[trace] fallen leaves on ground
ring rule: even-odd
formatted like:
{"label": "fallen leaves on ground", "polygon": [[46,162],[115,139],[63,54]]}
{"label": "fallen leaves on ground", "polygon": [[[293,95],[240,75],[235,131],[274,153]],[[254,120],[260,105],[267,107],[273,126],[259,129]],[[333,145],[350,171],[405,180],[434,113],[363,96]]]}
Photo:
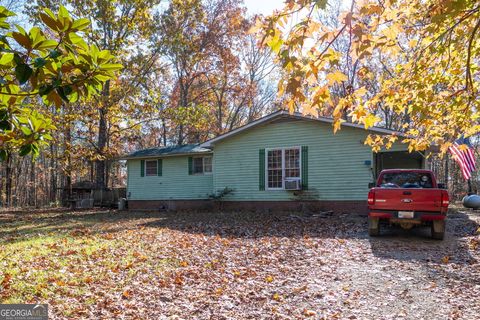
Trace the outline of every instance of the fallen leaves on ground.
{"label": "fallen leaves on ground", "polygon": [[478,223],[480,219],[476,214],[453,213],[447,223],[448,235],[444,241],[430,240],[426,230],[385,230],[386,235],[370,239],[366,232],[366,218],[353,215],[336,215],[324,218],[285,213],[126,213],[91,211],[42,213],[19,213],[0,227],[0,303],[49,303],[53,318],[135,318],[262,319],[266,318],[283,319],[348,319],[447,318],[470,319],[479,314],[480,278]]}

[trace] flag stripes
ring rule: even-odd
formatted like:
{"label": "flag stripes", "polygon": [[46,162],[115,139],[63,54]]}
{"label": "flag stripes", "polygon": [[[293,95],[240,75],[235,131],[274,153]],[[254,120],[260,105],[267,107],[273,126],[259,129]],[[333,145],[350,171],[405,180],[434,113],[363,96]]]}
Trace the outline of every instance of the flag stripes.
{"label": "flag stripes", "polygon": [[[457,162],[461,169],[463,177],[467,180],[471,178],[472,172],[476,170],[476,165],[475,156],[472,148],[470,144],[468,139],[463,138],[455,141],[453,145],[449,147],[449,151],[451,152],[453,156],[455,161]],[[460,147],[464,145],[467,147]]]}

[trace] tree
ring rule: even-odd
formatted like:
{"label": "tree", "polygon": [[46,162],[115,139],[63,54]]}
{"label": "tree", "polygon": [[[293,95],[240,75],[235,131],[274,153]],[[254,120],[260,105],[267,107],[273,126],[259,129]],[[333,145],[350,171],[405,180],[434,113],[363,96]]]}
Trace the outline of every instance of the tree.
{"label": "tree", "polygon": [[170,2],[169,7],[156,17],[158,29],[154,34],[153,46],[161,49],[162,56],[158,59],[168,62],[169,80],[170,84],[162,114],[164,121],[169,121],[171,138],[169,142],[178,144],[196,143],[222,133],[259,117],[272,100],[273,96],[267,85],[262,83],[272,70],[270,50],[259,47],[254,38],[249,35],[248,31],[252,24],[251,20],[243,17],[246,10],[239,1],[225,1],[213,0],[207,1],[197,0],[185,1],[175,0]]}
{"label": "tree", "polygon": [[87,28],[90,22],[86,19],[72,19],[65,8],[61,6],[57,16],[47,9],[39,16],[48,28],[47,32],[38,27],[33,27],[28,32],[18,25],[12,30],[6,19],[15,14],[0,6],[0,28],[5,31],[1,40],[0,67],[2,71],[0,78],[0,138],[1,142],[0,157],[5,160],[9,153],[18,151],[20,155],[34,154],[38,155],[39,147],[52,138],[48,132],[55,127],[50,119],[33,107],[40,97],[45,104],[59,107],[65,102],[73,102],[83,98],[89,98],[94,95],[104,82],[114,77],[114,71],[120,69],[121,65],[112,63],[113,57],[107,50],[101,51],[94,45],[88,46],[77,33]]}
{"label": "tree", "polygon": [[[0,6],[0,26],[2,33],[0,60],[0,158],[6,162],[5,176],[6,204],[10,205],[12,193],[12,156],[17,153],[21,156],[31,155],[38,156],[40,148],[52,139],[51,131],[55,129],[55,124],[47,110],[59,108],[65,104],[88,100],[97,94],[105,82],[113,78],[122,65],[114,63],[114,58],[108,50],[100,50],[94,45],[87,45],[80,34],[88,29],[90,22],[86,18],[73,19],[64,7],[60,7],[57,15],[46,8],[39,16],[44,27],[34,26],[28,32],[17,24],[15,31],[6,20],[16,14]],[[31,183],[34,183],[35,171],[33,162],[30,171]],[[32,188],[30,194],[34,193]]]}
{"label": "tree", "polygon": [[[440,145],[444,154],[453,141],[462,135],[470,136],[479,132],[479,59],[480,45],[477,41],[480,27],[480,5],[474,0],[439,1],[435,0],[399,0],[351,2],[350,9],[339,14],[340,25],[330,26],[320,21],[318,13],[329,8],[327,1],[293,0],[287,2],[283,10],[263,20],[259,27],[264,31],[263,40],[276,54],[283,71],[283,76],[279,83],[279,90],[287,99],[290,110],[300,110],[305,113],[327,113],[334,117],[334,130],[338,130],[345,119],[363,124],[367,128],[383,121],[377,112],[379,108],[401,122],[401,130],[408,136],[402,141],[409,144],[409,150],[426,150],[432,143]],[[396,135],[386,136],[369,136],[366,141],[377,152],[383,144],[387,147],[400,138]],[[343,52],[335,46],[346,37],[348,41],[347,51]],[[346,64],[350,65],[350,78],[342,68]],[[376,89],[368,84],[371,80],[379,85]],[[385,72],[376,72],[379,68]]]}
{"label": "tree", "polygon": [[[126,0],[115,1],[111,0],[77,0],[61,1],[70,8],[73,16],[88,16],[92,22],[92,28],[87,40],[102,49],[109,50],[119,58],[124,67],[121,77],[115,81],[105,81],[101,89],[101,94],[90,102],[90,111],[76,119],[84,124],[79,128],[83,133],[86,128],[90,129],[80,139],[89,146],[88,157],[95,162],[95,179],[99,189],[108,186],[108,170],[110,161],[121,149],[112,139],[121,122],[142,107],[129,102],[138,93],[141,83],[145,80],[155,61],[154,57],[158,56],[158,50],[146,51],[149,35],[153,28],[151,24],[152,20],[153,10],[160,1]],[[53,8],[57,7],[60,1],[54,0],[39,0],[30,7],[30,12],[35,12],[44,7]],[[133,110],[128,108],[133,106]]]}

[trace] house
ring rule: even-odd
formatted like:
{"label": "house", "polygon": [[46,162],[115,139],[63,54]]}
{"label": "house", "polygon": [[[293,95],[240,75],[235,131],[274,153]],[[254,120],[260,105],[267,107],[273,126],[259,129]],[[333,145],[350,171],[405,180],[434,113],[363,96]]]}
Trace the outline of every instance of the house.
{"label": "house", "polygon": [[369,184],[380,170],[388,168],[425,168],[425,159],[420,153],[407,153],[405,144],[397,143],[390,149],[374,154],[369,146],[363,144],[368,133],[389,134],[393,131],[380,128],[371,128],[367,131],[361,125],[344,123],[341,130],[334,134],[332,128],[332,119],[307,117],[299,114],[291,114],[285,111],[278,111],[201,144],[147,149],[134,152],[126,156],[128,170],[127,189],[128,205],[130,209],[208,209],[213,205],[210,196],[228,188],[234,191],[222,197],[222,205],[227,208],[252,210],[275,209],[297,210],[308,206],[321,210],[359,211],[365,208]]}

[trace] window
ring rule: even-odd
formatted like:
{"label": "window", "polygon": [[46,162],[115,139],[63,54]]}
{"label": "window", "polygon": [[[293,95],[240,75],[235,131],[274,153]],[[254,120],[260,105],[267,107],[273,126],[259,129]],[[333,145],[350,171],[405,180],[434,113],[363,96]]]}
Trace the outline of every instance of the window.
{"label": "window", "polygon": [[429,173],[415,172],[393,172],[389,173],[386,173],[382,175],[380,187],[383,188],[433,188],[433,185],[431,176]]}
{"label": "window", "polygon": [[145,162],[145,175],[148,176],[156,176],[157,174],[157,160],[148,160],[146,161]]}
{"label": "window", "polygon": [[203,172],[203,158],[193,158],[193,173],[196,174],[202,174]]}
{"label": "window", "polygon": [[284,181],[290,179],[300,179],[300,148],[286,148],[282,149],[271,149],[267,151],[267,189],[284,189]]}
{"label": "window", "polygon": [[208,157],[199,157],[193,158],[193,174],[207,174],[212,173],[212,157],[210,156]]}
{"label": "window", "polygon": [[212,171],[212,157],[204,157],[204,173],[211,173]]}
{"label": "window", "polygon": [[268,189],[279,189],[283,188],[283,181],[282,158],[282,149],[278,150],[268,150],[268,157],[267,161],[268,165]]}
{"label": "window", "polygon": [[298,149],[286,149],[285,151],[284,149],[285,155],[285,177],[286,179],[291,178],[300,178],[300,150]]}

